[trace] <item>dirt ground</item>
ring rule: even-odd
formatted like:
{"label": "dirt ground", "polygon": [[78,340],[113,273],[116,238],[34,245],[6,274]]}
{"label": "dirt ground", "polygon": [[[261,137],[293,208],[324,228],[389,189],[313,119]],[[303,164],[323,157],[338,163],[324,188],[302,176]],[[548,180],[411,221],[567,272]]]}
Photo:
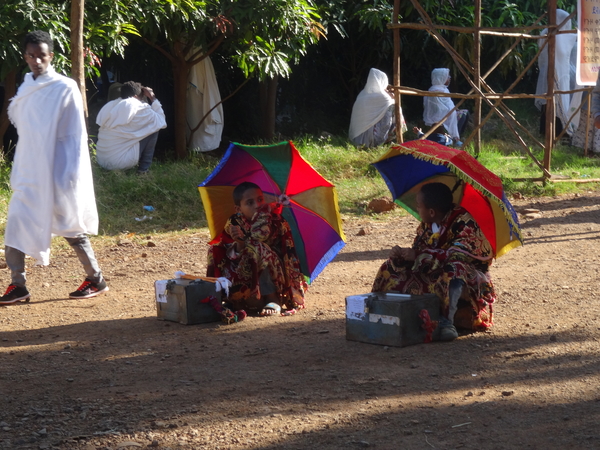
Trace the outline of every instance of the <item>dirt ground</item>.
{"label": "dirt ground", "polygon": [[[375,273],[393,244],[410,245],[417,222],[408,216],[385,221],[345,220],[348,245],[314,282],[307,297],[307,309],[291,317],[250,317],[234,326],[217,323],[188,326],[156,320],[153,280],[171,278],[176,270],[203,274],[208,233],[203,230],[178,236],[123,236],[119,242],[96,250],[110,287],[109,293],[86,301],[65,298],[83,280],[78,262],[68,250],[54,255],[50,267],[28,267],[32,301],[0,308],[0,449],[26,449],[309,449],[368,448],[385,449],[569,449],[600,448],[600,326],[597,294],[600,226],[600,192],[563,197],[513,200],[516,209],[539,208],[540,214],[521,220],[527,244],[496,261],[491,271],[500,297],[495,308],[495,325],[490,332],[464,335],[452,343],[424,344],[401,348],[346,341],[344,297],[369,291]],[[7,268],[0,270],[2,287],[10,282]]]}

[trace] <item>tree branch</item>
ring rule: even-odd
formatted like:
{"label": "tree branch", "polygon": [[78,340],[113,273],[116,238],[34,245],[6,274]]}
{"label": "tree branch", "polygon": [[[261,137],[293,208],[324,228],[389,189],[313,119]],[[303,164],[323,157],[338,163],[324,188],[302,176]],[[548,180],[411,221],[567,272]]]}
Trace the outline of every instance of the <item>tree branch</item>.
{"label": "tree branch", "polygon": [[166,57],[173,63],[176,61],[176,58],[167,51],[161,47],[144,37],[142,37],[142,40],[146,43],[160,52]]}

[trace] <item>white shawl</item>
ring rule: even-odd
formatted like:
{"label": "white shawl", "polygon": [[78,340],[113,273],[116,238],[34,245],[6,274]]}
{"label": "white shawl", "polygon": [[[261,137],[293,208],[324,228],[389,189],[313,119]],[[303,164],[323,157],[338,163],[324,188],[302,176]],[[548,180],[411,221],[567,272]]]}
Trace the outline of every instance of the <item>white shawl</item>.
{"label": "white shawl", "polygon": [[385,73],[375,68],[371,68],[364,89],[359,93],[353,106],[349,131],[349,137],[351,141],[379,122],[394,103],[394,99],[388,94],[386,90],[388,86],[388,78]]}
{"label": "white shawl", "polygon": [[[558,34],[555,39],[555,83],[554,90],[567,91],[574,88],[575,74],[575,65],[572,61],[573,50],[577,42],[577,34]],[[555,94],[555,100],[556,116],[560,118],[563,127],[567,129],[568,134],[572,134],[577,127],[578,122],[576,117],[567,125],[568,119],[572,112],[571,105],[571,94]],[[539,73],[536,89],[536,95],[545,95],[548,91],[547,77],[548,65],[548,47],[546,45],[538,57]],[[556,14],[556,23],[559,24],[565,20],[570,14],[562,9],[557,9]],[[546,104],[546,99],[536,98],[534,103],[539,110]],[[560,31],[567,31],[572,29],[571,20],[568,20],[560,29]],[[546,39],[538,39],[538,46],[541,47],[544,43]],[[547,35],[547,29],[544,29],[539,35]]]}
{"label": "white shawl", "polygon": [[49,261],[51,238],[53,234],[66,237],[75,237],[82,234],[96,234],[98,230],[98,221],[82,100],[76,81],[56,73],[50,65],[47,72],[34,80],[32,74],[28,73],[9,106],[8,113],[19,134],[10,180],[13,193],[9,204],[5,238],[5,245],[15,248],[35,258],[39,264],[47,265]]}
{"label": "white shawl", "polygon": [[165,115],[160,102],[155,99],[152,105],[142,102],[133,96],[129,98],[113,100],[104,105],[97,115],[96,122],[99,126],[98,139],[96,147],[96,155],[98,164],[107,170],[123,170],[131,168],[137,165],[139,160],[139,142],[146,137],[166,127]]}
{"label": "white shawl", "polygon": [[[186,104],[187,120],[186,135],[189,141],[189,150],[204,152],[217,149],[220,145],[224,124],[222,103],[212,109],[215,105],[221,102],[221,98],[213,65],[209,57],[206,57],[190,69],[188,84]],[[189,140],[191,129],[195,128],[207,112],[213,109]]]}
{"label": "white shawl", "polygon": [[[432,126],[442,120],[444,116],[455,107],[453,102],[450,97],[424,97],[424,111],[423,118],[425,125]],[[445,68],[438,68],[433,70],[431,75],[432,85],[429,89],[430,92],[450,93],[445,84],[449,77],[449,69]],[[455,139],[459,139],[458,124],[458,119],[457,112],[453,111],[445,120],[443,124],[446,130],[451,137]]]}

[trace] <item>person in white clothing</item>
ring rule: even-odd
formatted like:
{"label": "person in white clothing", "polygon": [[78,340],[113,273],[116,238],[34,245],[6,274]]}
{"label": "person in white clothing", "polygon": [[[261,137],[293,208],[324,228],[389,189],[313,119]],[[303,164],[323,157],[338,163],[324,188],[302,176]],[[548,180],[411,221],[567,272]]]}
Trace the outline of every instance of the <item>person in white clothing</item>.
{"label": "person in white clothing", "polygon": [[[389,141],[395,137],[394,98],[388,88],[388,78],[385,73],[375,68],[371,68],[364,89],[359,93],[353,106],[349,131],[349,138],[354,145],[367,147],[367,148],[379,146]],[[402,132],[406,131],[406,126],[400,110]]]}
{"label": "person in white clothing", "polygon": [[[428,139],[444,145],[451,145],[462,146],[460,136],[463,132],[469,118],[469,112],[466,110],[456,110],[453,102],[450,97],[440,97],[426,96],[424,99],[424,107],[423,120],[426,126],[432,127],[443,119],[443,123],[435,129]],[[450,93],[448,87],[451,80],[449,68],[435,68],[431,74],[431,79],[432,85],[429,89],[429,92]],[[449,135],[450,139],[446,136],[446,132]]]}
{"label": "person in white clothing", "polygon": [[75,81],[56,73],[50,64],[53,58],[53,42],[49,34],[43,31],[34,31],[26,35],[24,42],[24,57],[30,69],[8,108],[9,117],[19,134],[10,180],[13,193],[8,208],[5,236],[5,259],[11,273],[11,283],[0,300],[0,306],[30,299],[30,294],[26,286],[25,255],[33,256],[40,265],[48,265],[52,235],[64,236],[76,253],[88,276],[77,290],[69,294],[69,298],[90,298],[108,290],[87,235],[97,233],[98,222],[82,97]]}
{"label": "person in white clothing", "polygon": [[104,105],[97,115],[96,122],[99,126],[98,139],[96,147],[96,157],[100,166],[109,170],[124,170],[138,166],[137,172],[141,174],[147,173],[151,165],[159,130],[166,127],[165,115],[160,103],[151,89],[133,81],[128,81],[121,86],[121,98],[111,101]]}

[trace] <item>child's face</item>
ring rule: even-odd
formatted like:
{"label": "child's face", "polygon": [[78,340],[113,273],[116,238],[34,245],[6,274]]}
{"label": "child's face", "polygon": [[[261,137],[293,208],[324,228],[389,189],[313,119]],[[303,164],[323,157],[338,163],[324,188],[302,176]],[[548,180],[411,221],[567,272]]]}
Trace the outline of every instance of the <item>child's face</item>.
{"label": "child's face", "polygon": [[435,211],[431,208],[427,208],[423,202],[423,193],[419,192],[416,198],[416,203],[417,211],[421,219],[425,223],[433,223],[435,216]]}
{"label": "child's face", "polygon": [[247,190],[243,193],[242,199],[239,206],[236,204],[236,212],[241,212],[247,220],[251,220],[255,213],[261,206],[265,204],[264,196],[261,189],[252,188]]}

